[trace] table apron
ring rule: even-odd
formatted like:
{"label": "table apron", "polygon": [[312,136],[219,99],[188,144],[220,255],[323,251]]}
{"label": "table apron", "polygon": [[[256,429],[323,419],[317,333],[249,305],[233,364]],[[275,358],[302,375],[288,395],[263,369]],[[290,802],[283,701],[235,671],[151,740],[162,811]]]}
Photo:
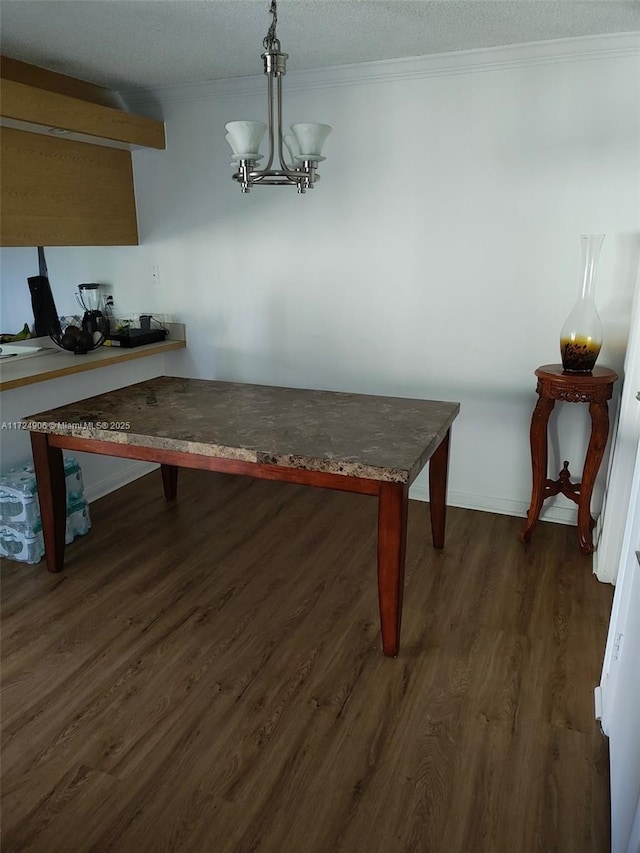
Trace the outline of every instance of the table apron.
{"label": "table apron", "polygon": [[195,454],[179,451],[147,447],[47,433],[47,437],[49,446],[63,449],[138,460],[173,466],[250,476],[256,478],[280,481],[377,496],[382,481],[327,472],[316,471]]}

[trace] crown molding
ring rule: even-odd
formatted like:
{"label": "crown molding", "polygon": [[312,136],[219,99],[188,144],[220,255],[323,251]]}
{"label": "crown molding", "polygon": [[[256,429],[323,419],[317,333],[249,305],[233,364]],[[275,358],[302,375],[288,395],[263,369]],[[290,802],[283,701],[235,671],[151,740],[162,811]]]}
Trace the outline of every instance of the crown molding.
{"label": "crown molding", "polygon": [[[387,82],[395,82],[432,77],[499,71],[522,67],[626,57],[640,56],[640,32],[632,32],[555,40],[427,55],[423,56],[328,67],[288,73],[286,79],[287,91],[327,88]],[[264,95],[264,74],[166,86],[149,89],[122,90],[120,94],[129,108],[176,102],[230,98],[249,95]]]}

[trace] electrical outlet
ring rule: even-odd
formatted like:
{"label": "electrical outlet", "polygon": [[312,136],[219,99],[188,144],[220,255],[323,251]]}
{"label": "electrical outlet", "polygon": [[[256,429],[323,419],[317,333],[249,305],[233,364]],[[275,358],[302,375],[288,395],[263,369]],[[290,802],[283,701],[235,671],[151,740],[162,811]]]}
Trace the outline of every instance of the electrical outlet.
{"label": "electrical outlet", "polygon": [[152,264],[149,269],[150,281],[150,285],[158,285],[160,282],[160,278],[159,265],[155,264]]}

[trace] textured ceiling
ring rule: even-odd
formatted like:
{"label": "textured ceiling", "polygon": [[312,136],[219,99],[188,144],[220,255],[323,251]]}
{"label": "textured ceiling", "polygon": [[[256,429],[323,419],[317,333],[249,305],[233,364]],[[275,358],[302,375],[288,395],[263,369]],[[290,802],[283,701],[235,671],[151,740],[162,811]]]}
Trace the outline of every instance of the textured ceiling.
{"label": "textured ceiling", "polygon": [[[115,89],[126,89],[250,75],[262,73],[262,41],[270,20],[267,0],[1,0],[0,43],[3,54]],[[284,50],[290,54],[289,70],[295,70],[597,34],[640,31],[640,2],[543,0],[421,0],[280,0],[278,7],[278,33]]]}

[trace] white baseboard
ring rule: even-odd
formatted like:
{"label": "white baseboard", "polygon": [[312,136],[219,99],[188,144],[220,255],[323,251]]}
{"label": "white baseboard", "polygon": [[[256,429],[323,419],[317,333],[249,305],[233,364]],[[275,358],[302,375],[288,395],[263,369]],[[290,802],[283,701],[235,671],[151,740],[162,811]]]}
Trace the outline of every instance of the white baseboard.
{"label": "white baseboard", "polygon": [[160,467],[154,463],[135,461],[125,466],[120,468],[112,474],[86,486],[85,489],[85,499],[90,503],[147,474]]}
{"label": "white baseboard", "polygon": [[[463,508],[495,513],[510,516],[526,518],[529,504],[521,501],[480,494],[467,493],[448,490],[447,495],[447,505]],[[543,507],[539,520],[548,521],[573,526],[577,525],[577,509],[554,506]],[[418,483],[411,487],[410,498],[422,501],[428,501],[428,485]]]}
{"label": "white baseboard", "polygon": [[[494,496],[453,491],[449,490],[447,496],[448,505],[463,508],[525,518],[528,510],[528,503]],[[147,474],[159,467],[158,464],[136,461],[85,488],[85,498],[90,503]],[[540,520],[575,526],[577,522],[577,510],[570,508],[551,506],[542,509]],[[411,487],[409,498],[428,502],[428,485],[418,483]]]}

